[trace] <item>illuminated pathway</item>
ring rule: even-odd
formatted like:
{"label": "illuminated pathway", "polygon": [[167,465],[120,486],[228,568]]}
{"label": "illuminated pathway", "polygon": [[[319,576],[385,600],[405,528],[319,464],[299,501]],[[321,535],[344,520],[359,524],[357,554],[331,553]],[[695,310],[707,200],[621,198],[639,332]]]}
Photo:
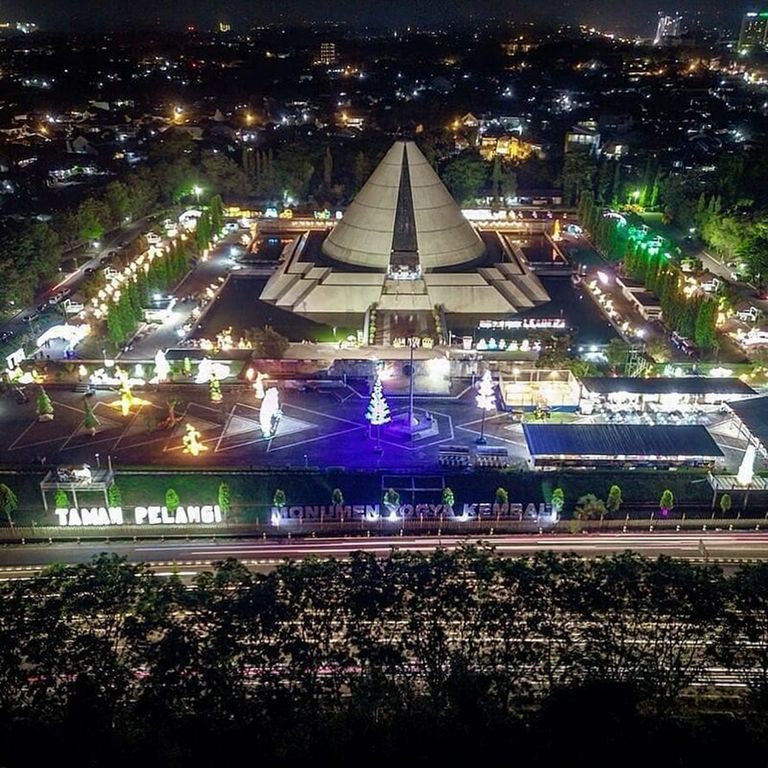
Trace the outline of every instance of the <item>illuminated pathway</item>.
{"label": "illuminated pathway", "polygon": [[299,559],[309,556],[345,558],[355,551],[362,551],[385,557],[394,550],[428,552],[437,548],[452,549],[465,544],[485,543],[494,546],[499,553],[506,556],[526,555],[539,551],[571,552],[588,557],[613,554],[629,550],[651,557],[662,555],[702,561],[707,557],[710,561],[727,563],[753,559],[768,559],[768,532],[698,533],[676,533],[548,535],[497,535],[482,538],[449,536],[435,537],[394,536],[390,537],[239,540],[156,541],[41,545],[37,544],[7,546],[0,549],[0,579],[23,577],[51,563],[83,563],[102,551],[126,557],[129,561],[148,563],[164,574],[177,571],[187,577],[210,566],[212,562],[230,557],[240,559],[253,568],[268,569],[285,559]]}

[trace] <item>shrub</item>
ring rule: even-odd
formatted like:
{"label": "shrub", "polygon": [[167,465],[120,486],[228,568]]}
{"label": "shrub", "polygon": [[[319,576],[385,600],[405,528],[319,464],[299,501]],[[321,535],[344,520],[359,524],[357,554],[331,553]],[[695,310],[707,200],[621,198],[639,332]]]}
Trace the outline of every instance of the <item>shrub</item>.
{"label": "shrub", "polygon": [[579,498],[577,505],[574,511],[574,517],[579,520],[587,520],[602,517],[606,512],[606,507],[604,502],[593,494],[587,494]]}

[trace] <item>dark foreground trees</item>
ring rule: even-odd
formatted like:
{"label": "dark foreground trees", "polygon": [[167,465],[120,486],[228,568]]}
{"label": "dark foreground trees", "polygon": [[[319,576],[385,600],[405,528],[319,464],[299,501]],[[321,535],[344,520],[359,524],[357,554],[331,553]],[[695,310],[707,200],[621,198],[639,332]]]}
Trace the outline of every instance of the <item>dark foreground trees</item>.
{"label": "dark foreground trees", "polygon": [[[749,566],[727,580],[717,568],[661,559],[655,562],[628,554],[596,561],[543,553],[529,558],[503,559],[488,550],[466,549],[453,553],[396,555],[384,560],[360,553],[347,562],[312,560],[285,565],[268,574],[253,574],[235,560],[224,561],[189,585],[105,555],[83,566],[51,569],[39,578],[0,584],[0,762],[5,765],[40,764],[48,749],[61,750],[88,766],[253,764],[254,754],[262,764],[444,764],[514,755],[532,765],[575,764],[710,764],[724,734],[739,741],[739,754],[749,759],[763,746],[768,672],[768,566]],[[714,689],[713,668],[724,669],[748,687]]]}

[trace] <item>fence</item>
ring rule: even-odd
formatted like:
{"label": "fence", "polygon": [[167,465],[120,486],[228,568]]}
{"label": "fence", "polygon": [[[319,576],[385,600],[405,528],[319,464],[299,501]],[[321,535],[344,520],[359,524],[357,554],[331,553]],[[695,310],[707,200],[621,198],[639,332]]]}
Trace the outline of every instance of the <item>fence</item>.
{"label": "fence", "polygon": [[768,530],[768,520],[742,519],[709,520],[695,519],[633,519],[580,521],[564,520],[553,523],[548,519],[512,520],[478,518],[469,520],[428,518],[392,519],[336,521],[282,521],[279,525],[259,523],[245,525],[227,524],[185,526],[135,525],[76,528],[44,526],[0,527],[0,543],[61,542],[109,542],[154,539],[169,540],[243,538],[282,539],[296,537],[332,537],[407,536],[405,535],[488,537],[492,544],[493,536],[515,534],[548,535],[604,532],[609,533],[641,533],[757,531]]}

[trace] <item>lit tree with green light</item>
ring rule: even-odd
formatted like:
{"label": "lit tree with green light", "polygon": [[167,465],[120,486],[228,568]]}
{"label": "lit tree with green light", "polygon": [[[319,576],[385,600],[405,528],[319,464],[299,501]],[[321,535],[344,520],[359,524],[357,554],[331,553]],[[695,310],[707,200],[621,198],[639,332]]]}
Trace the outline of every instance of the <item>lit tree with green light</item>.
{"label": "lit tree with green light", "polygon": [[623,502],[621,488],[615,484],[610,487],[606,503],[606,509],[613,514],[618,512]]}
{"label": "lit tree with green light", "polygon": [[122,507],[122,493],[120,487],[114,482],[109,487],[107,491],[108,507]]}
{"label": "lit tree with green light", "polygon": [[84,427],[86,431],[90,432],[91,436],[94,436],[100,423],[99,419],[95,415],[94,410],[89,400],[85,397],[84,402]]}
{"label": "lit tree with green light", "polygon": [[222,482],[219,486],[218,491],[218,504],[223,515],[225,515],[231,510],[231,494],[230,489],[227,483]]}
{"label": "lit tree with green light", "polygon": [[659,504],[662,516],[666,517],[674,507],[674,497],[672,491],[668,489],[665,489],[661,496]]}
{"label": "lit tree with green light", "polygon": [[7,519],[9,526],[13,527],[12,513],[18,508],[18,501],[16,496],[12,489],[5,484],[0,484],[0,511]]}
{"label": "lit tree with green light", "polygon": [[45,389],[42,386],[36,400],[36,412],[38,417],[38,421],[51,421],[54,417],[54,410],[52,402]]}
{"label": "lit tree with green light", "polygon": [[553,490],[551,498],[551,514],[553,519],[557,520],[562,512],[565,502],[565,496],[562,487],[558,487]]}
{"label": "lit tree with green light", "polygon": [[166,492],[165,499],[165,505],[167,509],[175,511],[180,505],[180,498],[177,492],[173,488],[169,488]]}

